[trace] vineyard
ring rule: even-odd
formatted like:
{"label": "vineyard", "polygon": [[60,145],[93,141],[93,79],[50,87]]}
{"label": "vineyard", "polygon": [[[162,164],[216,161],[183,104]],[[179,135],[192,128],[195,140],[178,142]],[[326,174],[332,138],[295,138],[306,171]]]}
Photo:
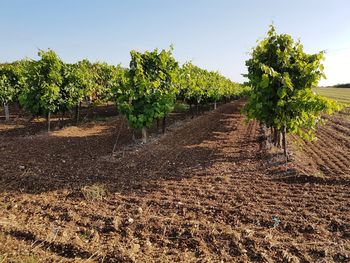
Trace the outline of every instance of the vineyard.
{"label": "vineyard", "polygon": [[236,83],[217,72],[203,69],[188,61],[181,65],[172,54],[173,50],[131,51],[129,68],[84,60],[71,64],[63,62],[53,50],[39,50],[39,60],[25,59],[0,65],[0,99],[3,106],[0,115],[0,262],[278,262],[350,262],[350,114],[348,106],[350,95],[347,88],[314,88],[323,76],[322,53],[306,54],[301,44],[285,34],[278,34],[271,25],[266,38],[258,42],[246,64],[248,71],[246,84]]}
{"label": "vineyard", "polygon": [[131,51],[130,69],[126,69],[119,66],[115,66],[104,63],[91,63],[86,59],[73,64],[64,63],[53,50],[44,51],[40,50],[38,54],[41,60],[22,60],[7,64],[0,65],[0,101],[4,106],[5,120],[10,120],[9,104],[16,103],[27,112],[31,114],[33,118],[43,116],[47,118],[47,128],[50,133],[50,122],[52,114],[60,114],[63,119],[65,114],[75,112],[75,117],[77,124],[79,122],[81,105],[98,105],[102,103],[114,102],[119,111],[127,118],[129,126],[136,130],[142,130],[144,142],[147,138],[146,128],[152,125],[155,120],[164,119],[173,109],[176,101],[182,101],[192,106],[198,107],[203,104],[214,103],[215,108],[218,101],[229,100],[242,94],[245,88],[241,85],[235,83],[216,72],[210,72],[188,63],[180,67],[173,57],[172,58],[172,48],[168,51],[164,50],[141,53],[135,51]]}

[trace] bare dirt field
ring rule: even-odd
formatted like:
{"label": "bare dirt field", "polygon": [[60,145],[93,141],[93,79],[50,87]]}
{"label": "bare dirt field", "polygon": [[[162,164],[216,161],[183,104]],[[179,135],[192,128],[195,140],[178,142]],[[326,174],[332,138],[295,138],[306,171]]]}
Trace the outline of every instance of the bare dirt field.
{"label": "bare dirt field", "polygon": [[[156,135],[153,128],[153,137],[148,144],[128,147],[131,142],[131,134],[120,116],[55,131],[50,135],[40,131],[34,123],[31,129],[24,123],[0,125],[0,262],[350,262],[350,120],[346,114],[338,114],[329,118],[328,124],[318,131],[319,140],[311,143],[305,143],[291,137],[294,141],[292,162],[285,164],[279,153],[271,152],[266,145],[264,129],[255,122],[246,123],[240,111],[244,101],[235,101],[191,119],[182,114],[172,116],[169,121],[170,126],[165,136]],[[112,158],[111,152],[118,136],[117,150]]]}

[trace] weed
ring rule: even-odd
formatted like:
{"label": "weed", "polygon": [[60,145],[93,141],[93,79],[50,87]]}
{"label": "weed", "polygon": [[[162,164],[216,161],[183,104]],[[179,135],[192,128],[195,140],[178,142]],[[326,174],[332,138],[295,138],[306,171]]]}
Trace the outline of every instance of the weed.
{"label": "weed", "polygon": [[177,103],[174,106],[174,111],[179,112],[184,112],[188,111],[189,107],[189,105],[184,103],[179,103],[181,102]]}
{"label": "weed", "polygon": [[23,263],[36,263],[40,262],[37,256],[35,255],[29,255],[31,256],[27,256],[23,258],[22,258],[20,262]]}
{"label": "weed", "polygon": [[104,185],[98,184],[93,184],[95,185],[88,186],[84,186],[81,190],[81,191],[83,194],[85,199],[89,201],[101,201],[107,194],[107,192]]}
{"label": "weed", "polygon": [[86,230],[82,230],[84,231],[80,231],[78,235],[79,235],[79,237],[87,242],[91,240],[92,239],[94,235],[94,231]]}

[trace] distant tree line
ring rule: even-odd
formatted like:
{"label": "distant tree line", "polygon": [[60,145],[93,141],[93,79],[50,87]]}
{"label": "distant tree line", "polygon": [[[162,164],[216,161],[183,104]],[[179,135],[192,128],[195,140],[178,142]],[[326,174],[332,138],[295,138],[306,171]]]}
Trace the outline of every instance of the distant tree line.
{"label": "distant tree line", "polygon": [[350,83],[345,83],[347,84],[338,84],[333,87],[337,88],[350,88]]}

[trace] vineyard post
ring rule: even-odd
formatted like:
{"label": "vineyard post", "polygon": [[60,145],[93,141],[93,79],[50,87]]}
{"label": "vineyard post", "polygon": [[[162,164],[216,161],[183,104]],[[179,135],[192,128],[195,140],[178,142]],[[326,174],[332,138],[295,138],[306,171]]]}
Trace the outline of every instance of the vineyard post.
{"label": "vineyard post", "polygon": [[79,123],[80,115],[80,106],[81,102],[79,102],[76,104],[75,111],[75,119],[77,125]]}
{"label": "vineyard post", "polygon": [[5,120],[8,121],[10,120],[9,109],[9,107],[7,103],[4,103],[4,108],[5,116]]}
{"label": "vineyard post", "polygon": [[63,110],[61,113],[61,116],[59,124],[60,129],[64,127],[64,120],[66,112],[66,111]]}
{"label": "vineyard post", "polygon": [[143,143],[147,143],[147,131],[146,127],[142,127],[142,131],[141,129],[142,133],[142,141]]}
{"label": "vineyard post", "polygon": [[51,124],[51,112],[49,111],[47,115],[47,130],[49,134],[50,132],[51,128],[50,130],[51,126],[50,128]]}
{"label": "vineyard post", "polygon": [[273,128],[274,133],[273,134],[273,138],[274,146],[280,148],[281,146],[281,133],[277,128]]}
{"label": "vineyard post", "polygon": [[286,157],[287,161],[288,161],[287,145],[286,136],[286,124],[283,125],[282,136],[282,145],[285,157]]}

